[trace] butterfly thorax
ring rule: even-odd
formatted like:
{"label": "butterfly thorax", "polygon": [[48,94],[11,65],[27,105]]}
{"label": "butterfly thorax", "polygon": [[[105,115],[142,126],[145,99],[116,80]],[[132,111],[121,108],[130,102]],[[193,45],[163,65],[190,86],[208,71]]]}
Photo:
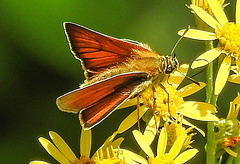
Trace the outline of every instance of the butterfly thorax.
{"label": "butterfly thorax", "polygon": [[168,56],[160,55],[152,51],[145,51],[147,52],[141,51],[135,51],[136,54],[137,52],[137,56],[142,56],[131,59],[133,60],[129,59],[130,62],[128,62],[130,66],[131,69],[131,66],[134,70],[148,72],[148,73],[153,75],[160,74],[169,74],[178,69],[179,67],[179,63],[176,57],[174,56]]}
{"label": "butterfly thorax", "polygon": [[126,62],[116,64],[116,65],[108,69],[107,69],[100,73],[84,81],[84,83],[81,87],[100,81],[111,77],[117,75],[125,73],[138,72],[144,72],[148,73],[148,80],[152,80],[157,78],[159,82],[163,79],[164,75],[172,73],[175,69],[178,69],[179,64],[176,58],[177,57],[157,55],[159,54],[154,52],[148,53],[150,52],[136,52],[138,53],[142,53],[136,57],[127,58]]}

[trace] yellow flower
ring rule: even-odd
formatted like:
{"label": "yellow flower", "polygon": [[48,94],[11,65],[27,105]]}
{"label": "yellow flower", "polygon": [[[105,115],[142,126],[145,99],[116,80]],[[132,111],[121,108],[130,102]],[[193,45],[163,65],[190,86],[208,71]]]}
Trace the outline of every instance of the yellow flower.
{"label": "yellow flower", "polygon": [[220,119],[220,121],[216,122],[215,123],[215,136],[217,143],[218,141],[217,155],[220,156],[224,153],[222,150],[223,149],[230,155],[237,158],[239,150],[238,149],[236,153],[234,150],[236,147],[240,142],[240,131],[239,127],[240,123],[238,119],[237,119],[240,107],[240,95],[238,95],[231,103],[230,101],[230,106],[228,114],[226,118],[227,119]]}
{"label": "yellow flower", "polygon": [[[211,15],[213,15],[213,13],[211,9],[208,4],[208,0],[191,0],[191,4],[192,4],[201,8],[205,11]],[[222,7],[223,8],[227,5],[223,3],[225,2],[224,1],[226,0],[218,0],[218,1]]]}
{"label": "yellow flower", "polygon": [[[197,6],[205,11],[209,14],[213,16],[214,16],[214,15],[209,5],[207,0],[191,0],[191,4],[195,5],[196,6]],[[194,13],[194,17],[195,23],[198,29],[210,31],[212,32],[214,30],[210,27],[200,18],[199,17],[196,13],[192,11]],[[224,0],[218,0],[218,1],[220,4],[222,8],[223,8],[229,4],[224,4]],[[188,7],[190,8],[189,5]]]}
{"label": "yellow flower", "polygon": [[[39,138],[39,141],[49,154],[59,162],[59,163],[64,164],[90,164],[98,162],[99,163],[104,164],[104,162],[101,162],[106,159],[110,159],[111,162],[111,157],[113,157],[113,161],[117,161],[113,155],[114,154],[109,154],[109,148],[113,149],[119,147],[121,143],[123,140],[123,138],[119,138],[113,142],[113,140],[117,133],[116,132],[105,141],[104,143],[90,159],[91,144],[92,140],[91,134],[91,130],[83,130],[82,128],[80,143],[80,158],[77,158],[76,156],[67,144],[56,132],[50,131],[49,134],[53,142],[53,143],[50,141],[42,137]],[[41,161],[31,161],[30,164],[47,164],[47,162]],[[121,162],[115,164],[121,164],[122,160],[118,160]],[[102,155],[99,155],[99,151],[100,153]]]}
{"label": "yellow flower", "polygon": [[[215,95],[219,94],[223,88],[228,78],[232,61],[236,60],[237,67],[240,67],[239,57],[240,53],[240,24],[239,26],[240,18],[240,6],[239,1],[237,1],[236,14],[236,23],[229,22],[220,4],[217,0],[208,0],[209,7],[210,7],[215,17],[213,17],[201,8],[198,7],[192,4],[190,7],[202,20],[214,30],[214,32],[203,31],[201,30],[191,29],[186,33],[184,37],[193,39],[209,41],[218,39],[219,43],[218,46],[204,53],[197,58],[192,64],[192,68],[200,67],[206,65],[214,60],[220,56],[220,54],[226,54],[222,62],[217,75],[215,85]],[[177,33],[181,36],[184,30],[182,30]]]}
{"label": "yellow flower", "polygon": [[148,161],[144,158],[130,151],[123,149],[121,149],[122,153],[122,158],[125,158],[126,162],[126,163],[130,163],[155,164],[168,164],[172,163],[176,164],[180,164],[184,163],[194,157],[198,151],[197,149],[189,149],[180,154],[179,154],[182,149],[183,144],[187,137],[186,131],[183,131],[178,135],[176,140],[173,145],[168,152],[169,153],[166,152],[168,140],[168,136],[167,131],[164,126],[161,131],[158,141],[157,145],[157,155],[155,156],[148,143],[146,140],[147,138],[140,132],[136,130],[133,131],[133,134],[137,142],[143,151],[147,154],[148,158]]}
{"label": "yellow flower", "polygon": [[[168,146],[172,147],[177,138],[180,134],[180,133],[185,132],[187,134],[189,133],[191,134],[187,135],[187,136],[183,144],[182,148],[185,149],[192,146],[189,145],[194,141],[191,141],[192,136],[196,134],[197,133],[190,133],[192,130],[195,127],[191,127],[187,129],[185,129],[182,125],[183,117],[181,114],[176,120],[175,122],[174,122],[170,120],[167,122],[165,122],[164,126],[166,129],[168,136]],[[147,137],[149,136],[144,136]]]}
{"label": "yellow flower", "polygon": [[[123,121],[118,128],[118,132],[121,133],[125,131],[132,126],[137,122],[139,118],[141,118],[146,111],[150,109],[154,109],[152,117],[154,115],[156,119],[162,118],[166,121],[172,117],[177,118],[181,114],[186,117],[191,118],[196,120],[207,121],[218,121],[218,118],[211,113],[216,113],[216,109],[213,105],[206,103],[202,102],[188,101],[184,101],[183,98],[188,96],[196,92],[205,87],[205,83],[199,82],[200,86],[194,83],[188,85],[180,89],[177,89],[180,84],[184,78],[183,74],[186,74],[188,69],[188,65],[182,65],[179,70],[182,74],[178,73],[177,71],[170,75],[170,76],[166,81],[162,83],[165,88],[165,90],[158,84],[154,86],[156,95],[154,100],[154,97],[152,87],[150,87],[143,92],[141,94],[139,112],[137,108],[134,112],[133,112],[126,118]],[[137,102],[136,98],[135,99],[131,99],[126,103],[133,104]],[[193,126],[193,125],[184,119],[183,120],[183,124]],[[205,134],[202,130],[198,129],[203,135]],[[156,128],[156,125],[153,125],[153,128]],[[166,92],[166,89],[169,94],[169,96]]]}
{"label": "yellow flower", "polygon": [[[191,132],[194,127],[189,127],[191,128],[186,129],[182,126],[183,116],[184,115],[179,115],[179,116],[175,121],[169,120],[164,123],[164,128],[166,129],[168,136],[168,147],[172,147],[177,138],[180,134],[181,132],[185,132],[187,134],[187,138],[185,140],[183,145],[183,149],[189,148],[191,147],[190,144],[194,141],[191,141],[192,136],[196,134],[197,133],[191,133],[189,132]],[[146,139],[146,142],[150,145],[158,132],[157,131],[158,127],[155,126],[158,125],[156,126],[160,125],[156,123],[156,121],[158,122],[160,121],[153,117],[148,123],[145,129],[143,134]],[[189,135],[188,133],[190,133]]]}

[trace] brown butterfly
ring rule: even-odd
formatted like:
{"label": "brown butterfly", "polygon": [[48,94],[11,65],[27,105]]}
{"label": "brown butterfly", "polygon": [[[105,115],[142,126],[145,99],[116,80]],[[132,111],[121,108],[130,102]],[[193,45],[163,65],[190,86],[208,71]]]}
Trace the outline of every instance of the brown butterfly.
{"label": "brown butterfly", "polygon": [[64,25],[65,30],[72,52],[78,60],[80,60],[85,73],[86,79],[80,88],[65,94],[62,96],[58,97],[56,102],[59,109],[66,112],[79,113],[79,117],[82,127],[86,129],[90,129],[102,121],[108,116],[127,99],[138,94],[143,91],[146,87],[150,86],[154,83],[160,84],[166,74],[170,74],[180,66],[175,56],[163,56],[154,52],[146,45],[133,41],[121,39],[117,39],[94,31],[82,26],[72,23],[66,22]]}

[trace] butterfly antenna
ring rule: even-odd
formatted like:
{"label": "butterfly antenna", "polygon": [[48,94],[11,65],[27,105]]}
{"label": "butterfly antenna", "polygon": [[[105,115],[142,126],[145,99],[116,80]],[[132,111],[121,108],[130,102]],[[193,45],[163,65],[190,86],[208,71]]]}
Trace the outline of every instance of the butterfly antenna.
{"label": "butterfly antenna", "polygon": [[[177,46],[182,39],[188,31],[190,28],[190,24],[187,28],[178,40],[172,49],[172,50],[169,56],[172,56]],[[174,56],[175,56],[175,55],[174,54]]]}
{"label": "butterfly antenna", "polygon": [[191,81],[199,86],[200,86],[200,83],[192,78],[188,76],[177,70],[175,70],[185,77]]}
{"label": "butterfly antenna", "polygon": [[[207,66],[195,74],[189,77],[191,77],[192,78],[197,75],[204,71],[205,69],[206,71]],[[200,61],[201,60],[206,61],[209,65],[209,61],[205,59],[197,59],[194,61]]]}

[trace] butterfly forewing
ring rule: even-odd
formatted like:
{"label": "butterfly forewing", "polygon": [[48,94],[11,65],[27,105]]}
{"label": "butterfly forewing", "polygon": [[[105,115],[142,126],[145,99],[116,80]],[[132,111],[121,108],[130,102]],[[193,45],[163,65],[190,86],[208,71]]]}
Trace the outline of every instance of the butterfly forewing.
{"label": "butterfly forewing", "polygon": [[69,42],[72,50],[76,57],[82,61],[83,67],[87,73],[87,78],[89,78],[100,73],[109,68],[119,63],[126,62],[129,57],[134,58],[132,57],[140,58],[139,54],[135,53],[135,50],[141,51],[150,52],[149,50],[137,44],[124,41],[111,37],[107,36],[86,28],[82,26],[71,23],[64,23],[65,31],[68,37]]}
{"label": "butterfly forewing", "polygon": [[57,99],[57,104],[60,109],[64,111],[76,113],[80,111],[80,117],[81,123],[84,128],[90,128],[97,124],[110,114],[110,113],[126,99],[131,95],[136,87],[143,82],[148,80],[148,74],[143,72],[131,72],[133,73],[120,74],[94,84],[88,86],[84,88],[78,89],[62,96]]}

